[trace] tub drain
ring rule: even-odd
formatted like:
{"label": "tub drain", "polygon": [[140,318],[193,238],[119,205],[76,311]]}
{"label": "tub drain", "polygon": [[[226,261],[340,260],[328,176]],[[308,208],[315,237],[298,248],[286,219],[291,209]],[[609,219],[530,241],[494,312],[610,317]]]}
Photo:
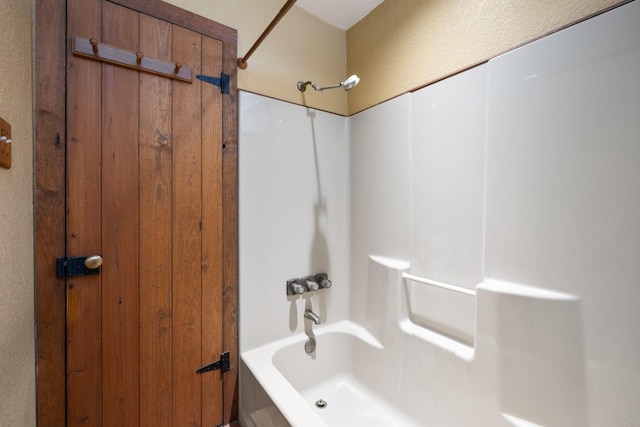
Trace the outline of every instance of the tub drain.
{"label": "tub drain", "polygon": [[322,408],[326,408],[328,404],[327,403],[327,402],[322,399],[320,399],[315,402],[315,406],[322,409]]}

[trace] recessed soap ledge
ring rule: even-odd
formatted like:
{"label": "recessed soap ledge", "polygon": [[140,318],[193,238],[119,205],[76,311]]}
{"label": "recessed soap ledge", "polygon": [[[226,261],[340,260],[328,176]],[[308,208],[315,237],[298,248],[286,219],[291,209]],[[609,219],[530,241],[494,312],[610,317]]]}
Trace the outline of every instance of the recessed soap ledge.
{"label": "recessed soap ledge", "polygon": [[[448,334],[416,318],[415,311],[422,308],[414,306],[424,300],[412,301],[413,296],[409,289],[407,277],[412,278],[407,272],[412,265],[407,261],[375,255],[369,255],[369,268],[367,306],[371,308],[372,316],[365,320],[365,325],[384,346],[393,334],[393,324],[412,339],[420,340],[447,352],[464,361],[472,361],[480,347],[486,344],[479,337],[502,337],[508,341],[512,335],[517,333],[513,329],[522,328],[528,325],[527,317],[529,312],[547,312],[557,315],[557,305],[574,305],[580,302],[579,296],[553,290],[491,278],[486,279],[472,290],[461,292],[459,287],[445,284],[443,289],[436,282],[435,289],[445,295],[444,299],[451,309],[451,304],[460,304],[458,311],[466,310],[470,324],[464,326],[471,336],[470,342],[459,338],[454,334]],[[544,324],[532,324],[529,333],[532,337],[539,334],[550,334],[560,343],[563,336],[580,333],[580,326],[572,314],[576,310],[567,310],[567,319],[554,317],[555,321]],[[416,285],[430,288],[429,278]],[[378,312],[380,301],[386,301],[387,305]],[[460,325],[444,325],[451,331]],[[500,319],[508,320],[501,326],[496,326]],[[553,323],[558,322],[564,326],[559,329]],[[513,307],[521,307],[523,311],[514,311]],[[527,331],[522,330],[518,332],[527,335]],[[458,336],[464,336],[461,332]]]}
{"label": "recessed soap ledge", "polygon": [[516,296],[539,299],[563,301],[575,301],[579,300],[579,297],[575,295],[558,291],[526,285],[514,283],[496,279],[486,279],[477,287],[484,290],[509,295]]}

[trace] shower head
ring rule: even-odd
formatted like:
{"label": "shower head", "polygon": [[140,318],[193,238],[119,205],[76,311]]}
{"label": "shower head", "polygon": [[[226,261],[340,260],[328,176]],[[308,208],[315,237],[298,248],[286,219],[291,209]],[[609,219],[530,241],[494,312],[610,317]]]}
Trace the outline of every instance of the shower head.
{"label": "shower head", "polygon": [[352,75],[343,82],[341,84],[344,88],[346,92],[356,86],[359,82],[360,79],[356,74]]}
{"label": "shower head", "polygon": [[344,81],[336,85],[322,87],[317,84],[310,81],[304,82],[300,81],[297,83],[297,87],[301,92],[305,91],[307,86],[311,85],[314,90],[318,91],[322,91],[326,89],[329,89],[343,87],[346,92],[356,86],[359,82],[359,78],[356,74],[352,75]]}

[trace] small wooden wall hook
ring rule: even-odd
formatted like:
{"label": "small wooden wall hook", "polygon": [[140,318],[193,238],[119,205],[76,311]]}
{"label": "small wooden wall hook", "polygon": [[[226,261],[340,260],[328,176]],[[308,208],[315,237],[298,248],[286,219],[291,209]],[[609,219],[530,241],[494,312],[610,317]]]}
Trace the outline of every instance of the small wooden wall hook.
{"label": "small wooden wall hook", "polygon": [[182,68],[182,64],[180,62],[176,62],[175,65],[174,73],[177,74],[178,74],[181,68]]}
{"label": "small wooden wall hook", "polygon": [[142,58],[143,60],[144,56],[142,52],[138,51],[137,53],[136,51],[136,62],[139,66],[142,62]]}
{"label": "small wooden wall hook", "polygon": [[92,44],[93,51],[96,55],[97,54],[99,49],[98,46],[98,41],[95,39],[91,38],[90,40],[91,46]]}
{"label": "small wooden wall hook", "polygon": [[7,168],[7,169],[11,168],[12,161],[11,148],[12,143],[11,134],[11,125],[0,117],[0,167]]}

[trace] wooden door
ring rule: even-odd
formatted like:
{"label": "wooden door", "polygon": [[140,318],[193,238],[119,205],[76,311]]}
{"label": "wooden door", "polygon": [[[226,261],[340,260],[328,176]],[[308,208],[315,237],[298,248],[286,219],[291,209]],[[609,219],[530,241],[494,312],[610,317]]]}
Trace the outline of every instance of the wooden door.
{"label": "wooden door", "polygon": [[[225,374],[218,371],[197,374],[195,370],[220,358],[221,353],[236,349],[224,347],[223,328],[236,326],[223,324],[224,304],[235,304],[223,287],[223,96],[219,88],[196,79],[189,83],[75,55],[69,43],[67,53],[66,255],[70,257],[100,254],[104,261],[100,274],[66,279],[66,417],[68,426],[217,426],[225,421],[225,405],[234,405],[233,395],[223,403]],[[223,42],[106,0],[68,0],[67,5],[67,40],[80,36],[159,60],[182,63],[196,74],[220,76],[222,68]]]}

